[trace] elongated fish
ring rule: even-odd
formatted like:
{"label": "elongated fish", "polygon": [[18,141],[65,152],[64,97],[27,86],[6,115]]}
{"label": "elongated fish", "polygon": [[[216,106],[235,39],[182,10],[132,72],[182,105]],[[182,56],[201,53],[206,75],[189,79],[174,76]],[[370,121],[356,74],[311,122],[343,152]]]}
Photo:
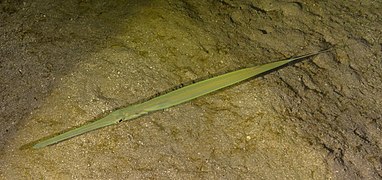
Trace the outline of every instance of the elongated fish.
{"label": "elongated fish", "polygon": [[276,69],[293,62],[298,62],[298,61],[315,55],[333,50],[333,48],[331,48],[288,59],[242,69],[224,74],[189,85],[170,92],[166,94],[159,96],[142,103],[129,106],[128,107],[116,110],[110,113],[106,116],[93,122],[86,124],[53,137],[39,142],[34,145],[33,148],[40,148],[60,142],[96,129],[119,123],[120,122],[133,119],[152,112],[168,108],[191,100],[196,98],[218,90],[232,85],[257,75]]}

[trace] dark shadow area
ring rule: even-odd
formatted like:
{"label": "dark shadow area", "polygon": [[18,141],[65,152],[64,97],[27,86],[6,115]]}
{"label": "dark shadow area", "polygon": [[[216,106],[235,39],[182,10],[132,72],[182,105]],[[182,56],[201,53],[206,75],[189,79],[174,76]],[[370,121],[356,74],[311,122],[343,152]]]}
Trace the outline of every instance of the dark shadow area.
{"label": "dark shadow area", "polygon": [[16,132],[17,128],[26,116],[39,106],[55,87],[55,83],[62,77],[70,73],[77,63],[103,48],[107,47],[107,41],[124,29],[120,22],[136,12],[147,1],[78,1],[74,0],[68,1],[56,1],[41,0],[37,1],[0,1],[0,110],[0,151],[7,141],[12,139],[12,134]]}

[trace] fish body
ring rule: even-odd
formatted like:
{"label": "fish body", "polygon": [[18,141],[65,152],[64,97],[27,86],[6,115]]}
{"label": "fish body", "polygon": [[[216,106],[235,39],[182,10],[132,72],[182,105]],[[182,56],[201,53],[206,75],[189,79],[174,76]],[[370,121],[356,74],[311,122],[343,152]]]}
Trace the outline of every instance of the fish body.
{"label": "fish body", "polygon": [[68,131],[48,139],[39,142],[32,147],[34,148],[40,148],[60,142],[87,132],[118,123],[124,121],[131,120],[146,114],[171,107],[191,100],[218,90],[232,85],[250,78],[281,67],[290,63],[295,62],[325,52],[331,51],[333,49],[326,49],[320,51],[308,54],[293,58],[278,61],[256,66],[242,69],[217,76],[183,87],[141,103],[132,105],[125,108],[119,109],[112,112],[106,116],[93,122],[84,125]]}

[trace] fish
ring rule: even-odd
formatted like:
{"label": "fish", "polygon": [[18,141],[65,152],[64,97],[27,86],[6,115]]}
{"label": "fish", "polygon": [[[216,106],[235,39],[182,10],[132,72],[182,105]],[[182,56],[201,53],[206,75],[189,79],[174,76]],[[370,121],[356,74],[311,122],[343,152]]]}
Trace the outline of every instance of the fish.
{"label": "fish", "polygon": [[135,119],[141,116],[149,114],[149,113],[165,109],[187,102],[199,97],[233,85],[248,79],[254,77],[273,71],[286,66],[289,64],[296,63],[313,56],[331,51],[334,49],[333,47],[325,49],[303,55],[286,59],[255,66],[241,69],[227,73],[188,85],[162,95],[153,98],[138,104],[133,104],[124,108],[118,109],[99,119],[70,130],[53,137],[43,140],[39,140],[33,145],[33,149],[37,149],[52,145],[85,133],[108,126],[117,124],[126,121]]}

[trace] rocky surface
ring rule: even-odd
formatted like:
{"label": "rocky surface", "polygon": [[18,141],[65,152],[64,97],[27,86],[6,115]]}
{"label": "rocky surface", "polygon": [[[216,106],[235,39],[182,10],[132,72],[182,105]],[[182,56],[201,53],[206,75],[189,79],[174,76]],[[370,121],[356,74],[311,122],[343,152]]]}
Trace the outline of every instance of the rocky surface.
{"label": "rocky surface", "polygon": [[[351,1],[233,1],[226,0],[194,1],[189,0],[175,1],[65,1],[36,0],[27,2],[1,0],[0,8],[0,179],[120,179],[124,178],[189,179],[382,179],[382,84],[382,40],[381,3],[376,1],[355,2]],[[128,122],[98,130],[43,149],[35,150],[30,148],[30,144],[40,139],[88,122],[111,110],[144,100],[179,85],[241,68],[307,53],[335,45],[340,46],[336,50],[258,78],[250,80],[193,101]]]}

